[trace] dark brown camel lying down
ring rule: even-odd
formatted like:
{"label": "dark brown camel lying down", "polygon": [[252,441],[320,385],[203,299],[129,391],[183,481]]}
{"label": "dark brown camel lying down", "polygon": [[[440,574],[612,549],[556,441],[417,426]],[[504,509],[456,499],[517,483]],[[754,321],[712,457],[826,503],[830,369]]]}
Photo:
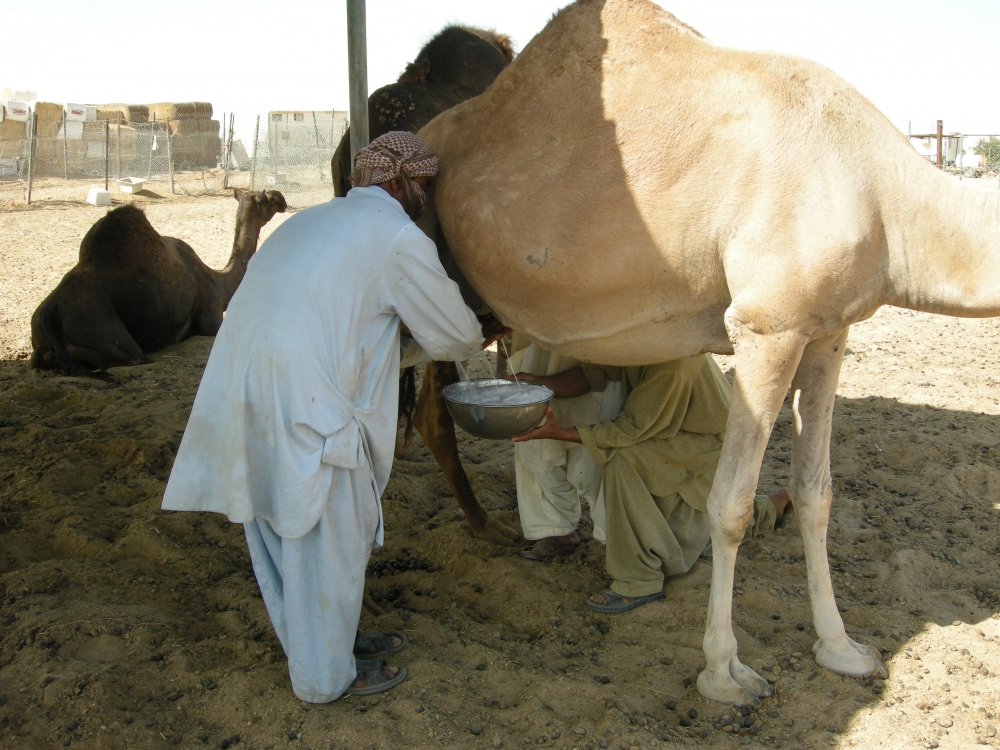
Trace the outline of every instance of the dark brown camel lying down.
{"label": "dark brown camel lying down", "polygon": [[232,254],[224,269],[217,271],[206,266],[189,245],[178,239],[158,235],[141,209],[130,203],[109,212],[94,224],[81,242],[79,261],[36,309],[31,322],[33,352],[29,363],[36,368],[59,368],[70,374],[90,373],[111,367],[140,364],[144,353],[154,352],[194,335],[214,336],[222,323],[223,313],[244,275],[248,261],[256,251],[260,230],[276,213],[286,211],[285,198],[277,191],[251,193],[236,189],[233,194],[239,202]]}

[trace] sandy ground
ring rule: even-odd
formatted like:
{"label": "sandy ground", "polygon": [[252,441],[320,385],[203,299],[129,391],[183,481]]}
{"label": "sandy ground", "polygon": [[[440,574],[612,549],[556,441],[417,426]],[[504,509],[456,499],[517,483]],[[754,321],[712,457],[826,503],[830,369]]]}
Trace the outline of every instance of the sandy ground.
{"label": "sandy ground", "polygon": [[[589,540],[575,556],[540,565],[470,537],[438,469],[418,440],[412,461],[398,461],[384,498],[388,544],[373,556],[369,590],[387,613],[363,613],[363,627],[406,631],[411,646],[394,661],[409,668],[410,679],[389,694],[313,707],[299,703],[289,689],[286,664],[260,600],[240,528],[220,517],[159,512],[159,501],[212,340],[197,338],[152,356],[150,364],[118,370],[120,385],[27,370],[30,313],[74,261],[80,238],[104,210],[65,202],[1,214],[0,360],[0,748],[117,748],[226,747],[303,750],[422,747],[654,748],[677,742],[699,747],[900,748],[1000,746],[1000,548],[996,531],[1000,512],[1000,392],[997,373],[1000,321],[949,319],[887,308],[853,330],[836,408],[833,441],[834,505],[830,539],[834,584],[850,636],[882,648],[890,670],[887,681],[843,679],[816,666],[802,550],[795,522],[741,549],[733,617],[743,660],[773,681],[777,694],[746,714],[701,699],[692,683],[703,663],[701,648],[711,564],[701,560],[688,576],[668,582],[665,600],[618,617],[594,617],[582,601],[605,584],[602,547]],[[229,252],[236,202],[229,197],[143,198],[155,228],[188,241],[216,268]],[[459,436],[472,485],[486,505],[508,523],[517,524],[511,446]],[[787,403],[776,426],[761,474],[760,489],[771,491],[787,481],[791,422]],[[472,364],[473,375],[486,373],[482,355]]]}

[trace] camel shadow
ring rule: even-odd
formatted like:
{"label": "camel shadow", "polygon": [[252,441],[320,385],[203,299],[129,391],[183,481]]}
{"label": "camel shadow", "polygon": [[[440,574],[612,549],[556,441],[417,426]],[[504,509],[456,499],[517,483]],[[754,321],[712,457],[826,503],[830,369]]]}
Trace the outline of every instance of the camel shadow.
{"label": "camel shadow", "polygon": [[[743,661],[771,681],[777,694],[752,710],[753,722],[732,723],[733,710],[702,698],[694,684],[705,659],[701,647],[710,588],[711,561],[700,560],[689,574],[667,581],[664,600],[619,617],[598,616],[583,605],[587,595],[605,586],[604,547],[594,540],[586,519],[581,527],[587,540],[574,557],[534,564],[466,536],[459,520],[426,519],[440,509],[441,480],[435,471],[402,469],[387,487],[386,524],[399,532],[371,561],[403,559],[399,544],[436,565],[460,559],[462,584],[433,577],[447,607],[457,598],[461,609],[447,611],[426,597],[427,575],[417,571],[368,580],[373,597],[404,615],[419,637],[433,631],[436,619],[446,617],[454,630],[466,633],[485,621],[502,635],[492,651],[525,670],[549,668],[561,679],[579,680],[580,695],[557,695],[562,710],[598,724],[608,719],[591,705],[587,680],[608,677],[599,697],[625,710],[633,727],[644,717],[655,736],[703,740],[731,733],[800,748],[835,742],[871,717],[896,709],[954,722],[951,736],[978,737],[974,714],[951,715],[945,701],[972,703],[1000,665],[1000,588],[997,584],[996,495],[1000,485],[1000,452],[995,449],[1000,422],[995,416],[875,398],[837,399],[833,427],[832,462],[834,493],[829,542],[833,587],[849,636],[880,649],[889,667],[889,679],[851,679],[831,673],[815,663],[811,650],[817,636],[813,626],[802,541],[794,514],[783,528],[742,545],[737,563],[733,621]],[[496,455],[505,452],[459,432],[459,445],[473,486],[493,512],[509,510],[515,490],[511,476],[500,482]],[[779,415],[762,467],[759,492],[770,492],[788,483],[792,428],[790,406],[787,402]],[[495,690],[513,708],[520,698],[500,681]],[[693,708],[697,714],[687,727],[678,722]],[[481,588],[485,597],[468,596],[464,587]],[[412,490],[417,481],[427,484],[425,492]],[[505,523],[515,522],[515,514],[502,513]],[[562,623],[553,626],[553,606]],[[944,725],[933,724],[934,738]]]}

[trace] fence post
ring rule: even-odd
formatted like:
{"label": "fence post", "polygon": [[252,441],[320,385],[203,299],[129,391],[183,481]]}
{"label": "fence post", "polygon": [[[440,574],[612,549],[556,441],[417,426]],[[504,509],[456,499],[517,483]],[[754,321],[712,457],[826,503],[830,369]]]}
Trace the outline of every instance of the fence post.
{"label": "fence post", "polygon": [[64,109],[62,113],[62,124],[63,146],[64,172],[64,180],[68,180],[68,155],[66,125],[66,114]]}
{"label": "fence post", "polygon": [[260,116],[257,114],[256,121],[253,148],[253,154],[251,164],[251,177],[249,190],[253,191],[255,187],[255,174],[257,159],[258,140],[259,132],[259,124]]}
{"label": "fence post", "polygon": [[152,116],[151,129],[151,137],[149,155],[148,170],[147,179],[151,179],[152,173],[153,151],[155,144],[155,136],[156,116],[154,111]]}
{"label": "fence post", "polygon": [[32,111],[30,123],[28,165],[28,178],[26,196],[26,203],[30,206],[31,199],[33,176],[33,167],[35,147],[35,136],[37,115]]}
{"label": "fence post", "polygon": [[227,139],[225,147],[225,156],[224,175],[223,188],[228,190],[228,182],[231,154],[231,150],[233,134],[233,113],[230,113]]}
{"label": "fence post", "polygon": [[110,140],[109,135],[110,129],[108,120],[104,120],[105,124],[105,191],[108,191],[109,187],[109,163],[110,159],[109,150]]}
{"label": "fence post", "polygon": [[119,115],[117,122],[117,135],[116,158],[116,170],[118,179],[121,179],[122,175],[121,150],[121,129],[122,115]]}
{"label": "fence post", "polygon": [[169,122],[168,125],[165,137],[167,142],[167,153],[169,176],[169,192],[174,195],[174,166],[172,156],[172,139],[169,130]]}
{"label": "fence post", "polygon": [[312,117],[314,128],[314,134],[316,145],[316,151],[317,163],[319,175],[319,179],[322,184],[323,180],[323,161],[321,157],[320,136],[318,131],[318,127],[315,115],[315,111],[312,112]]}
{"label": "fence post", "polygon": [[269,170],[276,184],[277,180],[278,136],[278,129],[273,123],[270,111],[267,121],[267,130],[269,149]]}
{"label": "fence post", "polygon": [[937,164],[938,168],[943,168],[944,161],[943,154],[943,121],[938,119],[936,129],[937,153]]}

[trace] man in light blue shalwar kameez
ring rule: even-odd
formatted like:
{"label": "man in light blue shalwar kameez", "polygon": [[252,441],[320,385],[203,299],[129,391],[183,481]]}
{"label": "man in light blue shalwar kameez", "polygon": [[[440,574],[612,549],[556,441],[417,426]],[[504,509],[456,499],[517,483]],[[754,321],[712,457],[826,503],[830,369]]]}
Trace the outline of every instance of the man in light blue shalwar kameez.
{"label": "man in light blue shalwar kameez", "polygon": [[435,245],[412,222],[424,204],[422,185],[437,172],[437,159],[415,135],[397,132],[385,134],[355,156],[355,188],[345,197],[299,212],[277,228],[252,259],[215,341],[163,499],[163,509],[219,512],[244,525],[248,546],[265,605],[284,649],[295,694],[304,701],[322,704],[359,688],[401,679],[394,669],[356,665],[354,651],[368,555],[384,541],[380,497],[389,477],[396,433],[401,320],[429,359],[464,360],[485,346],[481,326],[440,264]]}

